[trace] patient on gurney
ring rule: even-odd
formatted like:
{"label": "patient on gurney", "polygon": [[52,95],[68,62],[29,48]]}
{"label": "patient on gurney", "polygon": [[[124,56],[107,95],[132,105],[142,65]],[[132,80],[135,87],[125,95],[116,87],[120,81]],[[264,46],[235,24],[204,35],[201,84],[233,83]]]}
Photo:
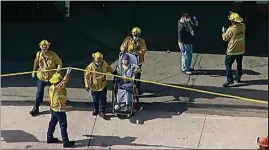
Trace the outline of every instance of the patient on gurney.
{"label": "patient on gurney", "polygon": [[[133,96],[133,86],[135,85],[133,80],[130,80],[121,78],[117,78],[116,82],[117,82],[116,86],[117,90],[116,95],[117,103],[114,108],[116,109],[116,110],[125,106],[124,111],[127,111],[131,109],[132,108]],[[130,60],[130,56],[127,54],[123,54],[121,58],[122,58],[121,61],[119,60],[120,61],[118,66],[116,69],[118,75],[121,76],[130,78],[134,78],[136,73],[140,71],[139,66],[131,61]]]}

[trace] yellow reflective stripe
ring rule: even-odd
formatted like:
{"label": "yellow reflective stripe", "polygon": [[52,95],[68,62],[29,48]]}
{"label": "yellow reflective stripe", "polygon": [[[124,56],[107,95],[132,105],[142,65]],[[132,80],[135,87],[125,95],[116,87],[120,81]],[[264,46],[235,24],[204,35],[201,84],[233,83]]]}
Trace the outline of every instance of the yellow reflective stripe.
{"label": "yellow reflective stripe", "polygon": [[242,38],[238,38],[235,40],[240,41],[241,41],[245,39],[244,37],[240,37]]}
{"label": "yellow reflective stripe", "polygon": [[232,52],[229,54],[227,55],[238,55],[246,53],[244,52],[232,53]]}
{"label": "yellow reflective stripe", "polygon": [[61,98],[65,98],[67,96],[63,95],[59,95],[56,97]]}
{"label": "yellow reflective stripe", "polygon": [[65,112],[67,110],[54,109],[56,108],[50,108],[55,112]]}

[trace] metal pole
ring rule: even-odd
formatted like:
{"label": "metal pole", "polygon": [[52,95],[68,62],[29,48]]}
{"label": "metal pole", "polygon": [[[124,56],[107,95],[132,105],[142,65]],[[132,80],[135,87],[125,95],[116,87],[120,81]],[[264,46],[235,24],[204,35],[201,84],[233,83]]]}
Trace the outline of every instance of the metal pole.
{"label": "metal pole", "polygon": [[66,16],[67,17],[71,16],[70,15],[70,1],[65,1],[65,7],[67,11]]}

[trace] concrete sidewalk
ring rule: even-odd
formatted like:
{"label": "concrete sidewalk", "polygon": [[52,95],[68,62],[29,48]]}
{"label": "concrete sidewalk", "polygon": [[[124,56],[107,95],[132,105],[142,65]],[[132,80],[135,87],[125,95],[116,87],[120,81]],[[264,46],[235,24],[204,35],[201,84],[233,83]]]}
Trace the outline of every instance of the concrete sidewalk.
{"label": "concrete sidewalk", "polygon": [[[256,139],[258,136],[267,135],[268,118],[246,117],[241,117],[221,116],[202,114],[192,114],[186,113],[174,115],[168,112],[149,111],[143,110],[135,115],[132,119],[120,119],[112,116],[109,121],[101,118],[91,116],[91,111],[72,111],[67,113],[68,119],[68,128],[70,140],[77,140],[76,148],[86,149],[85,148],[91,149],[93,148],[130,149],[184,149],[188,148],[195,149],[257,149]],[[1,106],[1,112],[2,116],[1,121],[1,149],[22,149],[26,148],[41,149],[58,149],[62,148],[62,144],[46,144],[46,133],[50,117],[49,113],[36,117],[31,117],[27,112],[32,108],[28,106]],[[137,122],[140,117],[154,115],[160,116],[160,118],[137,124],[131,123],[133,121]],[[58,125],[56,126],[55,137],[61,138]],[[42,106],[41,111],[48,111],[48,106]],[[162,116],[170,116],[163,119]]]}

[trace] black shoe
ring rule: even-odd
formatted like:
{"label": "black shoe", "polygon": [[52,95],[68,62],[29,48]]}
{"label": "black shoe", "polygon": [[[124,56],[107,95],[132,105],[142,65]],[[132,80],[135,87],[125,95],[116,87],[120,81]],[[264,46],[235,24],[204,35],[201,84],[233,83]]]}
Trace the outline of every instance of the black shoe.
{"label": "black shoe", "polygon": [[33,116],[35,116],[39,114],[39,110],[38,107],[34,107],[29,113],[30,114]]}
{"label": "black shoe", "polygon": [[234,81],[233,80],[229,81],[228,80],[224,83],[223,84],[222,86],[224,87],[228,87],[229,85],[234,83]]}
{"label": "black shoe", "polygon": [[47,139],[47,142],[48,144],[53,143],[57,143],[61,141],[57,138],[53,138],[51,139]]}
{"label": "black shoe", "polygon": [[98,112],[94,110],[92,113],[93,116],[97,116],[98,114]]}
{"label": "black shoe", "polygon": [[99,115],[101,118],[105,118],[105,114],[102,112],[100,112]]}
{"label": "black shoe", "polygon": [[64,148],[71,147],[75,145],[75,141],[69,141],[63,144],[63,146]]}

